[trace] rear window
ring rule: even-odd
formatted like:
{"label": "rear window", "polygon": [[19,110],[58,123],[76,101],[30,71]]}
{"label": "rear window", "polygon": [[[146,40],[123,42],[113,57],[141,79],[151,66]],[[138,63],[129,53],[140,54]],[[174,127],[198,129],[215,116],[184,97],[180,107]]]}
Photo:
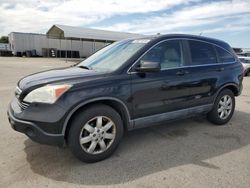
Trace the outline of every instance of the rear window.
{"label": "rear window", "polygon": [[234,56],[225,50],[219,47],[216,47],[217,52],[221,63],[223,63],[234,62],[235,60]]}
{"label": "rear window", "polygon": [[191,59],[191,65],[198,65],[209,64],[213,64],[217,63],[217,60],[215,51],[213,46],[207,43],[196,41],[194,41],[190,40],[189,43]]}

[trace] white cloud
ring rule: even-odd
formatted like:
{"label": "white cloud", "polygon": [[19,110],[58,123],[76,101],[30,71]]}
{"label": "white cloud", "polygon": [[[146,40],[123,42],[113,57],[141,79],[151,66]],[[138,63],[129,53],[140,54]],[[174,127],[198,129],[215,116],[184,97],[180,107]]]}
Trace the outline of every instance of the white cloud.
{"label": "white cloud", "polygon": [[97,22],[115,15],[124,15],[134,13],[144,13],[168,9],[176,5],[185,4],[189,3],[191,1],[200,1],[198,0],[159,0],[155,1],[149,0],[122,0],[118,1],[114,0],[52,0],[54,1],[46,0],[11,0],[0,0],[0,34],[7,34],[12,31],[29,32],[45,32],[52,24],[62,24],[76,26],[85,25]]}
{"label": "white cloud", "polygon": [[[111,30],[133,32],[149,34],[154,34],[160,32],[160,33],[187,32],[187,30],[192,30],[196,32],[196,34],[202,32],[208,32],[208,33],[225,31],[225,30],[229,31],[244,30],[249,29],[250,25],[250,4],[249,0],[235,0],[231,1],[227,1],[207,3],[194,6],[188,6],[187,8],[181,9],[170,14],[163,14],[160,16],[153,16],[146,19],[133,20],[129,22],[125,22],[116,24],[106,27],[102,27],[102,29],[107,29]],[[221,26],[218,28],[210,28],[212,24],[217,24],[221,23]],[[227,19],[231,18],[230,23],[223,23]],[[205,30],[194,29],[197,27],[206,28]]]}
{"label": "white cloud", "polygon": [[[201,32],[208,33],[230,31],[236,31],[249,30],[250,24],[250,0],[238,0],[215,2],[217,1],[211,1],[204,3],[200,0],[154,0],[101,0],[15,0],[0,0],[0,36],[13,31],[26,32],[35,32],[44,33],[54,24],[62,24],[76,26],[81,26],[98,23],[100,21],[119,15],[127,15],[135,13],[145,13],[145,17],[140,19],[134,18],[127,21],[105,26],[99,28],[104,29],[148,34],[163,33],[176,33],[189,31],[196,34]],[[170,13],[163,13],[160,15],[147,17],[146,13],[166,10],[171,8]],[[190,2],[200,2],[195,5],[190,4]],[[171,9],[180,4],[177,10]],[[246,14],[243,16],[240,14]]]}

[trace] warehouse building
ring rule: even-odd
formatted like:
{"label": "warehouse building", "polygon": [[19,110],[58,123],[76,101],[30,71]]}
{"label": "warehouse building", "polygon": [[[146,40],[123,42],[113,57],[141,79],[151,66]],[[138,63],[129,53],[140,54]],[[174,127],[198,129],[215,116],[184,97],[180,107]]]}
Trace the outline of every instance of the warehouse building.
{"label": "warehouse building", "polygon": [[35,56],[49,57],[72,58],[87,57],[107,45],[119,40],[141,36],[142,35],[129,33],[100,30],[95,29],[83,28],[61,25],[53,25],[46,34],[22,33],[17,32],[13,32],[9,34],[9,43],[10,49],[15,56],[26,56],[30,57]]}

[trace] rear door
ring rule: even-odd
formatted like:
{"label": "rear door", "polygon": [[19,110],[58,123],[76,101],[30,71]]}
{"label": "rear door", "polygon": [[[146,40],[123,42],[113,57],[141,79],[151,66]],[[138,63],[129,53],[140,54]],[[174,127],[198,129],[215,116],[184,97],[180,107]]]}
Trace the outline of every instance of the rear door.
{"label": "rear door", "polygon": [[218,82],[221,72],[224,71],[222,65],[218,61],[214,45],[203,41],[189,39],[184,41],[184,45],[187,53],[189,57],[186,66],[189,73],[189,80],[190,80],[188,88],[189,88],[189,95],[190,107],[195,107],[214,103],[212,95],[214,94],[217,82]]}

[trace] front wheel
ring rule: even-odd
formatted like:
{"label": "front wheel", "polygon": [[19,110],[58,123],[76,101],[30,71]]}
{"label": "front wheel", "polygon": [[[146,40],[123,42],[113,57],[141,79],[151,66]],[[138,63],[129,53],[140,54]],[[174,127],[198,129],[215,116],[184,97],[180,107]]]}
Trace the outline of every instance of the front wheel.
{"label": "front wheel", "polygon": [[68,144],[73,154],[80,160],[84,162],[95,162],[103,160],[108,157],[114,152],[118,145],[122,137],[123,133],[123,126],[121,118],[119,114],[112,108],[108,106],[104,105],[94,105],[79,113],[74,119],[71,125],[68,136]]}
{"label": "front wheel", "polygon": [[227,89],[223,89],[217,97],[214,104],[213,108],[207,115],[207,119],[211,122],[218,125],[222,125],[227,123],[231,118],[234,112],[235,106],[235,99],[234,94],[231,90]]}

